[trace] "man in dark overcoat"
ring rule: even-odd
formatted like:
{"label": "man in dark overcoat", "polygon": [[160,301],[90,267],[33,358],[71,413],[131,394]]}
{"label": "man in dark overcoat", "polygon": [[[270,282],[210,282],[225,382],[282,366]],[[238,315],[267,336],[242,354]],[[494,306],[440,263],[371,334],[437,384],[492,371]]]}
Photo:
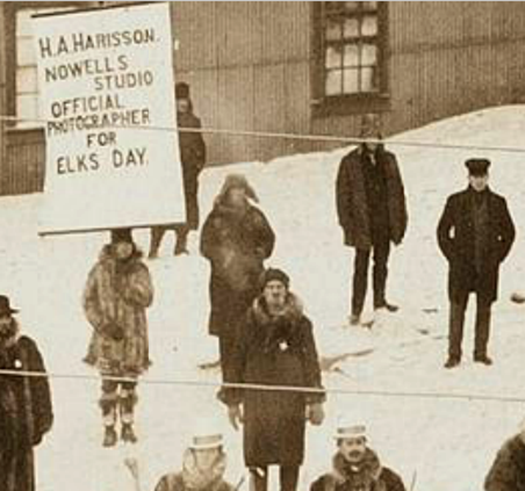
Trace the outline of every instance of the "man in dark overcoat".
{"label": "man in dark overcoat", "polygon": [[449,341],[449,352],[445,368],[453,368],[460,363],[462,355],[461,347],[463,335],[465,313],[470,293],[475,292],[477,300],[477,309],[475,331],[474,361],[488,365],[493,363],[487,352],[491,319],[491,308],[498,295],[499,268],[509,253],[515,238],[515,228],[505,199],[493,192],[488,186],[490,161],[486,159],[470,159],[465,162],[469,173],[469,185],[467,189],[449,197],[438,225],[437,234],[439,247],[449,263],[449,273],[448,290],[450,302]]}
{"label": "man in dark overcoat", "polygon": [[[0,490],[5,491],[35,491],[34,447],[41,443],[45,434],[50,431],[53,423],[53,415],[50,389],[47,377],[7,374],[0,373]],[[20,333],[20,326],[14,315],[18,311],[10,306],[9,298],[0,294],[0,369],[12,372],[29,372],[45,375],[46,371],[42,356],[35,341]]]}
{"label": "man in dark overcoat", "polygon": [[[359,325],[366,296],[370,257],[372,253],[374,262],[373,273],[374,309],[385,309],[391,312],[397,311],[398,307],[386,301],[386,287],[391,243],[400,244],[404,236],[407,225],[407,210],[403,183],[395,155],[385,149],[384,145],[371,142],[365,142],[345,156],[340,163],[336,183],[336,202],[339,222],[343,230],[346,245],[355,248],[354,271],[350,323],[354,325]],[[360,137],[366,139],[380,139],[381,135],[379,119],[374,115],[367,115],[362,118]]]}
{"label": "man in dark overcoat", "polygon": [[211,274],[209,288],[211,309],[209,321],[209,331],[211,335],[218,336],[222,371],[230,358],[235,341],[238,324],[259,292],[259,280],[264,268],[263,263],[272,253],[276,237],[263,211],[250,203],[258,201],[256,193],[243,175],[232,174],[227,176],[221,190],[214,203],[214,207],[206,219],[202,229],[200,246],[201,254],[211,263]]}
{"label": "man in dark overcoat", "polygon": [[519,433],[506,441],[498,452],[492,465],[486,477],[484,487],[485,491],[525,491],[525,422],[523,422]]}
{"label": "man in dark overcoat", "polygon": [[289,289],[289,278],[282,270],[268,269],[262,278],[262,292],[254,302],[240,328],[236,346],[224,376],[224,382],[233,383],[260,384],[270,386],[286,386],[318,389],[314,391],[280,391],[234,388],[226,386],[219,393],[220,399],[228,405],[229,417],[235,429],[241,421],[244,425],[244,453],[245,463],[250,471],[254,491],[266,491],[268,482],[268,465],[279,465],[281,491],[296,491],[299,470],[304,458],[305,427],[307,419],[313,424],[320,425],[324,419],[323,404],[325,397],[321,382],[321,375],[311,321],[304,315],[300,301]]}
{"label": "man in dark overcoat", "polygon": [[[187,239],[190,231],[198,229],[199,221],[198,188],[199,176],[206,163],[206,146],[201,133],[197,132],[191,132],[179,131],[179,142],[187,219],[185,223],[177,224],[170,226],[157,226],[152,228],[149,258],[157,257],[161,242],[166,230],[173,229],[176,235],[175,255],[188,254]],[[190,95],[190,89],[188,83],[180,82],[176,86],[177,122],[179,128],[197,129],[201,128],[201,120],[193,113],[193,106]]]}

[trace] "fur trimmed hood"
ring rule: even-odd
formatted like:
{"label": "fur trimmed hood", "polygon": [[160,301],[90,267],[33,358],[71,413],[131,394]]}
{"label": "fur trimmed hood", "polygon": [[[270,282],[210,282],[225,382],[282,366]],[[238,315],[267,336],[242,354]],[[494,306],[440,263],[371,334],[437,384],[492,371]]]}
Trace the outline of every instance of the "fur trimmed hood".
{"label": "fur trimmed hood", "polygon": [[265,325],[271,323],[277,319],[281,318],[285,319],[294,324],[303,316],[304,312],[303,302],[292,292],[288,292],[285,306],[282,314],[276,317],[271,316],[268,311],[263,294],[259,296],[254,300],[252,309],[257,323]]}
{"label": "fur trimmed hood", "polygon": [[[104,261],[110,259],[116,259],[115,255],[113,251],[113,244],[105,244],[100,252],[99,257],[99,261]],[[135,243],[133,243],[134,250],[129,260],[139,260],[143,258],[143,252],[137,247]]]}

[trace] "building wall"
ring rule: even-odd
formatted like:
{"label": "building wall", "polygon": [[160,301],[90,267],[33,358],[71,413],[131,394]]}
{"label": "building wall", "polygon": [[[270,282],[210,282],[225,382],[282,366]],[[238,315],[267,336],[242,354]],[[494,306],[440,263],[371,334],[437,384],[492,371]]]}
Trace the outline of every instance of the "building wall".
{"label": "building wall", "polygon": [[[172,8],[174,38],[177,46],[175,68],[176,78],[190,83],[197,114],[201,117],[204,126],[222,129],[355,136],[359,116],[318,116],[315,110],[313,83],[316,64],[314,53],[314,5],[310,2],[174,2]],[[521,2],[391,2],[389,6],[389,102],[384,118],[386,134],[394,133],[449,116],[497,104],[524,102],[525,88],[521,81],[525,66],[525,5]],[[41,190],[43,177],[44,145],[42,132],[14,131],[0,132],[0,146],[5,152],[0,163],[0,195]],[[283,154],[329,148],[329,144],[308,144],[300,141],[236,136],[206,135],[211,164],[270,159]],[[0,57],[5,57],[6,23],[0,22]],[[9,93],[3,88],[0,99],[3,109]],[[0,70],[0,85],[5,86],[5,71]],[[0,5],[0,16],[4,15],[4,1]]]}

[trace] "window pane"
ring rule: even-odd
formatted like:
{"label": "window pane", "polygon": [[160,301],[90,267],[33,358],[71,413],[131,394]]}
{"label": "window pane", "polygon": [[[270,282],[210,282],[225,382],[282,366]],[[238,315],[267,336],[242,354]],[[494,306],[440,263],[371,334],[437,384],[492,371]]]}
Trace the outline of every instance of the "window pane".
{"label": "window pane", "polygon": [[340,22],[329,20],[326,29],[326,39],[329,41],[337,41],[341,39],[342,31],[342,26]]}
{"label": "window pane", "polygon": [[24,37],[17,40],[16,50],[17,52],[17,66],[36,65],[36,60],[34,43],[33,38],[28,38]]}
{"label": "window pane", "polygon": [[361,90],[364,92],[372,92],[378,90],[377,84],[376,69],[371,67],[369,68],[363,68],[361,71]]}
{"label": "window pane", "polygon": [[333,68],[338,68],[342,66],[342,48],[338,46],[329,46],[326,51],[326,68],[330,69]]}
{"label": "window pane", "polygon": [[361,64],[366,66],[375,65],[377,64],[377,47],[372,44],[363,44],[362,47],[361,60]]}
{"label": "window pane", "polygon": [[360,65],[359,56],[359,50],[357,44],[345,44],[344,65],[346,67],[356,67]]}
{"label": "window pane", "polygon": [[345,10],[348,12],[354,13],[358,11],[359,9],[359,4],[363,2],[344,2],[345,6]]}
{"label": "window pane", "polygon": [[343,85],[345,94],[354,94],[359,92],[359,86],[358,79],[359,69],[346,69],[344,72],[344,83]]}
{"label": "window pane", "polygon": [[361,1],[363,10],[369,11],[373,11],[377,10],[377,6],[378,2],[368,1],[364,1],[366,2],[362,2]]}
{"label": "window pane", "polygon": [[326,88],[325,86],[327,96],[336,95],[340,95],[342,92],[342,70],[331,70],[327,72],[326,83]]}
{"label": "window pane", "polygon": [[[33,120],[38,118],[39,114],[38,103],[38,94],[24,94],[17,96],[17,115],[19,118]],[[21,125],[28,126],[35,126],[39,124],[34,121],[21,121],[16,125],[21,126]]]}
{"label": "window pane", "polygon": [[377,23],[377,17],[368,15],[363,18],[362,27],[362,35],[365,36],[376,36],[378,32]]}
{"label": "window pane", "polygon": [[16,77],[16,90],[17,94],[26,93],[34,93],[38,92],[37,73],[36,66],[29,66],[27,67],[17,68]]}
{"label": "window pane", "polygon": [[349,18],[345,20],[344,27],[344,37],[347,38],[354,38],[359,37],[360,33],[359,32],[359,22],[357,18]]}

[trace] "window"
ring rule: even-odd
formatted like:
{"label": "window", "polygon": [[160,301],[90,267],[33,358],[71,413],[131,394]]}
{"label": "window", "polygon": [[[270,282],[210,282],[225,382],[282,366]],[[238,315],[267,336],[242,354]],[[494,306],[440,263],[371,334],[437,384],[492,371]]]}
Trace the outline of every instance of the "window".
{"label": "window", "polygon": [[37,121],[40,117],[39,104],[39,93],[37,75],[37,62],[34,44],[34,38],[32,30],[31,16],[38,13],[57,11],[71,10],[73,7],[36,7],[22,7],[17,9],[14,13],[15,30],[14,39],[15,54],[14,59],[16,65],[14,85],[14,96],[15,103],[13,108],[17,117],[21,119],[14,124],[18,128],[31,128],[43,126],[43,124]]}
{"label": "window", "polygon": [[317,99],[327,100],[332,99],[368,99],[386,94],[386,73],[385,54],[386,24],[385,11],[387,7],[386,2],[322,2],[318,4],[317,25],[318,68]]}

